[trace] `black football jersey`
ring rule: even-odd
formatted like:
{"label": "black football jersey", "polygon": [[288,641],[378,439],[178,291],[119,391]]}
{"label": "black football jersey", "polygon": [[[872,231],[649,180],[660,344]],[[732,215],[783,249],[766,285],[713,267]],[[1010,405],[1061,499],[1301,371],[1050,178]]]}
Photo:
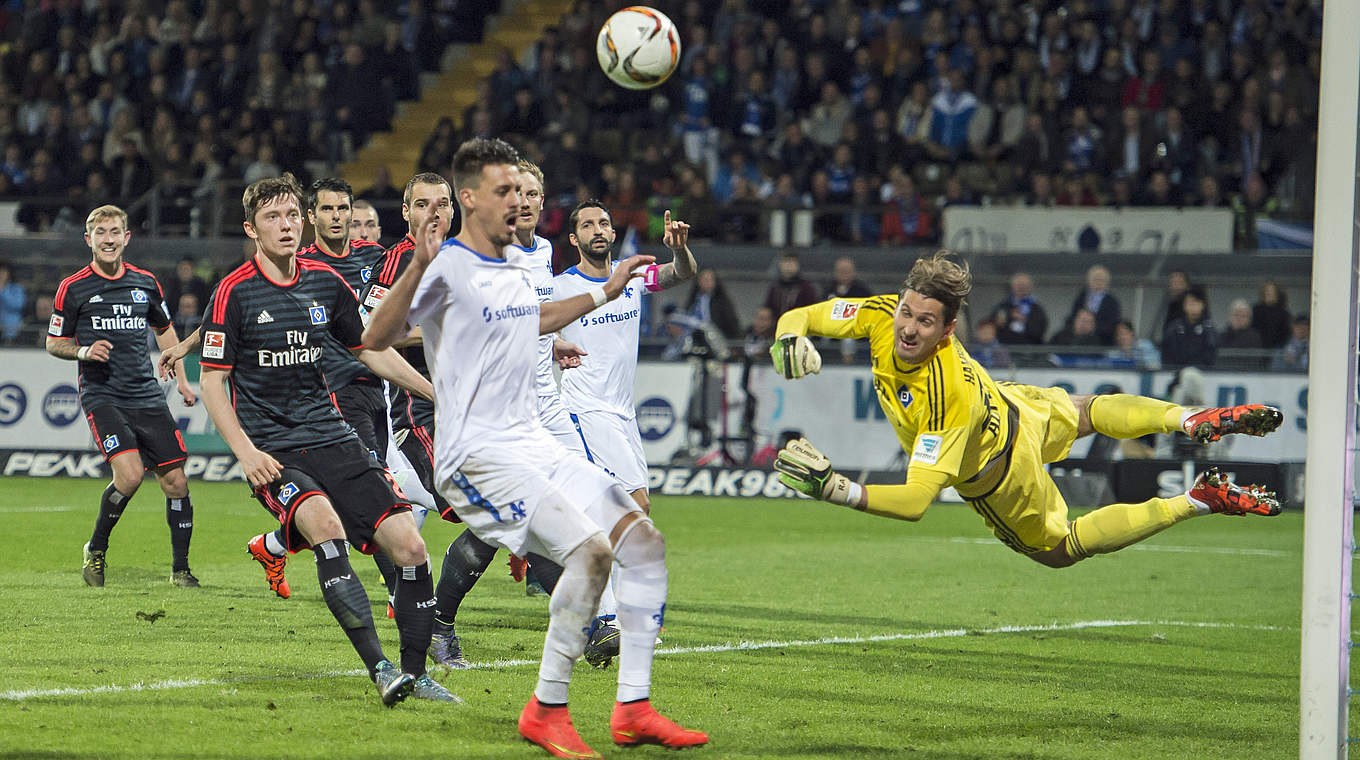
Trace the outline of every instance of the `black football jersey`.
{"label": "black football jersey", "polygon": [[[375,309],[412,260],[415,242],[409,234],[387,251],[381,265],[360,296],[361,308],[371,312]],[[392,423],[394,430],[408,430],[420,426],[434,424],[434,403],[390,385]],[[413,345],[396,349],[413,367],[429,380],[430,376],[422,345]]]}
{"label": "black football jersey", "polygon": [[232,400],[241,425],[256,447],[266,451],[293,451],[332,444],[355,435],[332,402],[323,365],[331,341],[347,352],[361,345],[362,326],[354,293],[334,269],[318,261],[298,258],[294,281],[279,284],[269,279],[252,259],[223,279],[211,300],[211,308],[204,318],[200,364],[206,367],[231,370]]}
{"label": "black football jersey", "polygon": [[81,404],[87,412],[99,406],[114,403],[126,408],[153,408],[165,404],[163,392],[152,370],[148,341],[148,327],[160,334],[172,324],[158,281],[152,273],[125,262],[119,277],[108,278],[89,265],[61,281],[56,294],[48,334],[60,340],[74,340],[81,346],[88,346],[103,338],[113,344],[108,362],[78,361]]}
{"label": "black football jersey", "polygon": [[[297,255],[298,259],[322,262],[335,270],[350,288],[357,299],[364,290],[383,258],[385,251],[379,243],[354,238],[349,245],[349,252],[343,256],[334,256],[321,250],[315,243],[301,250]],[[375,383],[381,382],[339,342],[328,339],[323,368],[332,392],[336,391],[357,380],[364,382]]]}

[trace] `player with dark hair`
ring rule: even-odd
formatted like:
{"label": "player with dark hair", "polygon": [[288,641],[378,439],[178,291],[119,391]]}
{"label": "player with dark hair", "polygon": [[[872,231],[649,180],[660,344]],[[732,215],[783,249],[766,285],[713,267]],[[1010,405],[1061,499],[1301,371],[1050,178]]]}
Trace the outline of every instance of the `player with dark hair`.
{"label": "player with dark hair", "polygon": [[371,202],[363,199],[356,199],[352,206],[352,217],[350,227],[350,238],[357,240],[363,240],[381,244],[382,230],[377,210]]}
{"label": "player with dark hair", "polygon": [[[349,184],[338,176],[314,180],[308,191],[307,217],[316,234],[314,243],[296,253],[299,259],[324,262],[339,273],[357,298],[367,285],[383,258],[384,250],[378,243],[351,236],[353,193]],[[384,465],[387,448],[387,408],[382,382],[333,337],[326,335],[322,365],[333,402],[380,465]],[[279,596],[287,597],[288,589],[283,570],[286,562],[285,542],[281,529],[271,534],[258,534],[247,543],[248,552],[264,568],[269,585]],[[392,601],[396,582],[392,563],[379,551],[373,555],[387,589],[389,618],[395,613]]]}
{"label": "player with dark hair", "polygon": [[[96,443],[112,470],[112,482],[104,489],[92,537],[83,547],[83,579],[88,586],[105,586],[106,554],[112,529],[141,484],[145,470],[153,468],[166,499],[166,518],[170,529],[172,549],[172,585],[194,589],[200,585],[187,564],[193,526],[193,509],[183,468],[186,455],[183,439],[152,371],[146,337],[148,327],[154,330],[156,343],[164,351],[178,341],[159,281],[152,273],[126,262],[122,256],[131,237],[127,214],[118,206],[106,205],[93,209],[87,217],[84,239],[92,252],[92,262],[61,282],[56,293],[45,348],[53,356],[78,362],[80,399]],[[185,404],[191,406],[197,399],[181,371],[176,384]]]}
{"label": "player with dark hair", "polygon": [[[467,529],[448,546],[436,591],[436,612],[429,657],[445,667],[462,669],[471,665],[464,655],[455,625],[458,608],[492,562],[498,547],[481,540]],[[548,300],[552,271],[552,244],[534,233],[543,207],[543,180],[541,170],[529,161],[519,162],[523,201],[516,221],[515,240],[510,244],[522,250],[540,300]],[[536,379],[539,421],[562,443],[584,455],[580,441],[557,396],[557,384],[551,367],[555,357],[565,366],[580,366],[579,348],[547,334],[540,337]],[[414,250],[414,222],[429,206],[424,197],[438,185],[438,214],[445,219],[450,193],[447,183],[438,174],[421,174],[408,183],[402,213],[413,225],[412,233],[390,252],[365,304],[373,309],[408,265]],[[421,421],[394,418],[394,428],[405,427],[413,432],[402,446],[411,460],[420,459],[422,482],[433,491],[433,405],[413,399],[410,405],[394,405],[394,412],[403,407],[407,415],[418,414]],[[526,568],[545,591],[551,593],[561,573],[561,567],[541,555],[533,554],[523,560],[511,557],[512,575],[526,579]],[[408,356],[413,365],[427,372],[421,347],[414,347],[420,358]],[[453,516],[446,502],[436,494],[445,517]]]}
{"label": "player with dark hair", "polygon": [[1185,495],[1101,507],[1069,521],[1067,505],[1043,465],[1065,458],[1076,439],[1097,432],[1120,440],[1180,431],[1205,444],[1233,432],[1261,436],[1277,429],[1283,419],[1279,410],[1258,404],[1223,408],[1188,408],[1150,398],[1123,394],[1077,395],[1060,388],[995,382],[953,336],[959,310],[971,289],[971,273],[943,251],[916,261],[898,294],[861,299],[836,299],[789,311],[779,319],[771,352],[777,371],[792,380],[819,371],[822,361],[806,335],[869,339],[873,358],[873,383],[879,402],[911,460],[905,485],[861,485],[832,470],[830,460],[804,439],[790,441],[774,463],[784,484],[806,495],[881,516],[917,521],[945,486],[953,486],[1005,545],[1050,568],[1066,567],[1097,554],[1113,552],[1143,540],[1183,520],[1208,513],[1275,515],[1282,508],[1275,494],[1254,486],[1236,486],[1212,468],[1198,477]]}
{"label": "player with dark hair", "polygon": [[[235,455],[257,499],[280,521],[289,550],[313,549],[322,596],[367,667],[385,704],[390,706],[410,695],[440,701],[458,700],[426,674],[425,663],[433,611],[433,592],[428,556],[404,495],[333,405],[323,371],[329,338],[339,342],[370,370],[412,392],[432,397],[432,386],[393,351],[364,348],[357,300],[347,282],[325,262],[296,255],[301,228],[300,191],[290,174],[253,183],[244,193],[245,233],[256,242],[256,254],[220,282],[203,326],[201,393],[215,426]],[[394,603],[401,647],[400,668],[387,660],[378,641],[365,591],[347,558],[350,543],[365,554],[380,548],[398,564]]]}
{"label": "player with dark hair", "polygon": [[602,470],[562,446],[540,424],[534,390],[538,335],[555,331],[618,296],[634,276],[656,277],[652,256],[638,256],[621,263],[604,283],[568,300],[539,302],[523,252],[511,245],[523,199],[517,151],[501,140],[472,139],[460,146],[453,159],[454,182],[463,225],[457,237],[441,245],[440,220],[422,219],[415,229],[416,250],[409,266],[371,316],[363,337],[370,346],[387,346],[405,337],[413,325],[420,325],[436,390],[436,484],[453,509],[482,540],[505,547],[514,554],[540,553],[561,564],[564,570],[550,600],[550,616],[537,687],[519,717],[519,734],[559,757],[597,757],[574,730],[566,703],[571,670],[586,644],[586,630],[613,562],[619,565],[619,616],[623,629],[616,705],[610,723],[612,740],[621,745],[652,743],[675,747],[704,745],[707,735],[682,728],[656,712],[649,700],[655,636],[664,619],[667,579],[663,537],[628,494]]}
{"label": "player with dark hair", "polygon": [[[626,287],[623,297],[592,314],[590,318],[572,322],[561,330],[563,337],[580,346],[586,354],[579,367],[563,373],[560,396],[588,459],[612,474],[646,513],[650,508],[647,465],[637,421],[634,394],[642,300],[647,294],[667,289],[696,276],[698,264],[687,246],[688,224],[672,220],[668,210],[663,219],[667,230],[679,230],[664,241],[672,249],[673,261],[648,271],[655,275]],[[608,278],[618,264],[612,255],[616,234],[609,211],[597,200],[586,200],[575,206],[569,217],[569,241],[577,248],[579,263],[551,280],[551,298],[563,298],[582,293]],[[604,668],[619,650],[616,599],[607,585],[583,655],[590,665]]]}

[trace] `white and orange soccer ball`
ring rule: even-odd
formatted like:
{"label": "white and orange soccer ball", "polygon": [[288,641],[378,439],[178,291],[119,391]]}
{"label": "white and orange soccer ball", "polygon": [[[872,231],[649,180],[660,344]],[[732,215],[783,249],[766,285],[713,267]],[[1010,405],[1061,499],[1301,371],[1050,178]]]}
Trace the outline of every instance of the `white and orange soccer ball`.
{"label": "white and orange soccer ball", "polygon": [[673,73],[679,61],[681,50],[679,34],[670,19],[658,10],[644,6],[629,6],[613,14],[602,27],[597,38],[597,56],[604,73],[613,81],[623,87],[636,90],[648,89],[662,84]]}

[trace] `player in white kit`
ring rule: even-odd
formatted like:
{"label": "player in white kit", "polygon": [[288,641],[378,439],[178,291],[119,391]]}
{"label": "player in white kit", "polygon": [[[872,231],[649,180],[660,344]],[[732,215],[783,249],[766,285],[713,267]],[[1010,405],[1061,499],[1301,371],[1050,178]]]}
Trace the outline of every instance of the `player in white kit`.
{"label": "player in white kit", "polygon": [[[649,511],[646,460],[637,423],[634,401],[642,297],[663,290],[696,276],[697,262],[687,246],[687,226],[678,222],[682,233],[666,241],[674,256],[673,265],[651,269],[655,276],[631,280],[621,297],[564,327],[561,335],[579,346],[585,354],[579,367],[563,372],[561,396],[589,459],[617,478],[644,511]],[[584,293],[607,279],[619,264],[611,259],[616,233],[608,210],[599,201],[589,200],[580,203],[569,216],[569,240],[578,250],[580,262],[552,280],[552,298],[563,298]],[[617,653],[619,641],[615,600],[607,586],[589,634],[584,658],[594,667],[605,667]],[[668,230],[672,224],[668,211],[664,218]]]}
{"label": "player in white kit", "polygon": [[[619,617],[623,630],[616,706],[610,721],[611,735],[617,745],[652,743],[679,748],[707,743],[707,735],[680,727],[653,710],[649,700],[654,639],[664,619],[667,579],[663,536],[618,483],[555,440],[538,419],[534,379],[538,335],[552,332],[620,295],[635,272],[659,276],[650,256],[639,256],[620,264],[610,278],[584,295],[539,303],[523,253],[510,246],[522,200],[518,153],[503,141],[477,138],[464,143],[455,154],[452,169],[464,226],[456,238],[439,247],[437,223],[421,226],[414,260],[373,314],[362,340],[371,348],[390,346],[419,324],[436,390],[436,485],[455,510],[478,536],[520,555],[533,550],[561,564],[564,570],[550,602],[550,618],[537,687],[519,717],[519,734],[559,757],[598,757],[574,731],[566,704],[572,666],[585,647],[587,626],[613,561],[619,564]],[[673,240],[680,226],[677,222],[666,234]]]}
{"label": "player in white kit", "polygon": [[[499,547],[479,539],[474,532],[466,530],[453,541],[446,552],[436,592],[437,605],[429,655],[436,663],[452,669],[472,667],[464,652],[462,639],[456,632],[456,617],[462,602],[490,565]],[[540,169],[531,162],[521,161],[519,165],[521,181],[522,202],[516,222],[515,238],[508,246],[522,251],[540,302],[549,300],[553,253],[552,244],[535,233],[543,205],[543,177]],[[564,445],[584,456],[579,436],[559,398],[552,364],[557,361],[564,367],[580,365],[580,350],[576,347],[549,334],[539,337],[536,377],[537,407],[540,421]],[[524,559],[511,555],[512,576],[527,583],[535,583],[550,594],[561,573],[561,568],[544,557],[535,554]],[[614,597],[606,588],[610,601]]]}

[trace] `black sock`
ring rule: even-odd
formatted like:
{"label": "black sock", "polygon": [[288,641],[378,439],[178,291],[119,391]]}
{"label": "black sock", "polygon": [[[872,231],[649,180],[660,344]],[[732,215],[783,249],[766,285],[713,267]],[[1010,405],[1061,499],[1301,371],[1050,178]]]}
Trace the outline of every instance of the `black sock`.
{"label": "black sock", "polygon": [[526,558],[529,568],[533,573],[538,582],[548,594],[552,594],[564,569],[546,557],[529,552]]}
{"label": "black sock", "polygon": [[380,550],[376,550],[372,555],[374,562],[380,573],[389,598],[394,594],[398,583],[397,571],[393,563],[387,555]]}
{"label": "black sock", "polygon": [[447,636],[453,629],[455,619],[459,606],[492,561],[497,549],[479,539],[469,530],[465,530],[450,545],[445,555],[440,578],[436,591],[435,631]]}
{"label": "black sock", "polygon": [[112,529],[121,516],[130,498],[115,489],[114,485],[110,483],[103,492],[93,534],[90,541],[90,550],[95,551],[106,551]]}
{"label": "black sock", "polygon": [[348,561],[348,546],[343,539],[332,539],[313,546],[319,583],[327,606],[338,621],[371,674],[376,671],[377,663],[386,659],[376,633],[366,592]]}
{"label": "black sock", "polygon": [[397,568],[394,607],[400,642],[401,666],[403,671],[416,677],[426,673],[425,662],[431,636],[434,613],[434,594],[429,565],[427,561],[418,566]]}
{"label": "black sock", "polygon": [[166,498],[166,517],[170,530],[173,555],[172,569],[176,571],[189,570],[188,554],[193,528],[193,506],[187,493],[183,498]]}

